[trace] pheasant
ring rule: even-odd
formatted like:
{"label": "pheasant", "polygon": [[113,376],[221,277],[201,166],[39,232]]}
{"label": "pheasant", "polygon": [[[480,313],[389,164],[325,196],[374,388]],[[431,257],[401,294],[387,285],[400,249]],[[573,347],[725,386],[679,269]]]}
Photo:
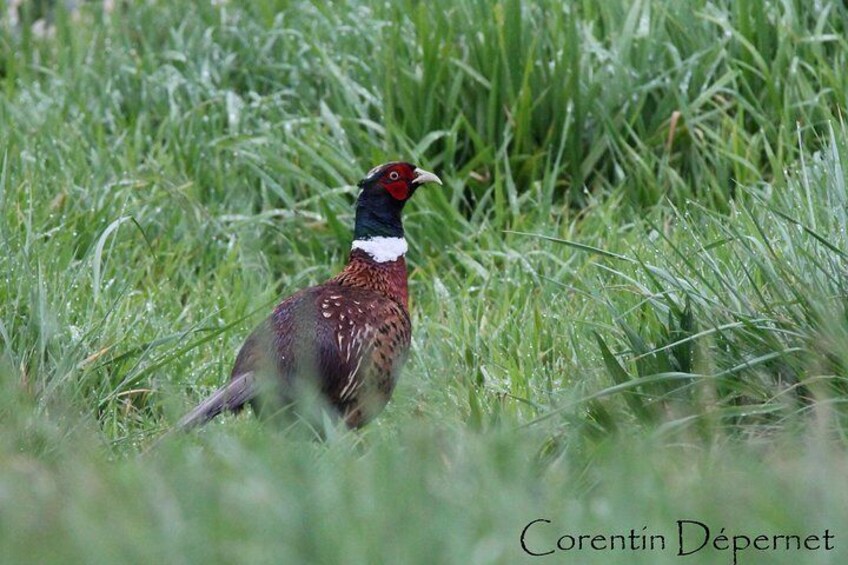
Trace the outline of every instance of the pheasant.
{"label": "pheasant", "polygon": [[186,430],[205,423],[225,411],[238,412],[249,402],[256,412],[281,410],[316,401],[342,419],[348,427],[357,428],[371,421],[389,401],[408,353],[411,337],[411,324],[408,309],[407,271],[404,255],[407,250],[401,215],[405,204],[423,183],[443,184],[436,175],[404,162],[391,162],[374,168],[357,184],[361,189],[356,205],[354,239],[347,264],[340,273],[322,284],[301,290],[279,303],[268,318],[251,333],[239,351],[228,382],[180,420],[178,427]]}

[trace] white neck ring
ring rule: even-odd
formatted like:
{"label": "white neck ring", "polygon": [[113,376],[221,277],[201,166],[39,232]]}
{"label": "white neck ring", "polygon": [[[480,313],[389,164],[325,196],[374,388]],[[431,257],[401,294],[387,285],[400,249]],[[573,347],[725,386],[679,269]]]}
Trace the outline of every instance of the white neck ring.
{"label": "white neck ring", "polygon": [[394,261],[400,257],[404,256],[408,249],[407,241],[402,237],[390,237],[379,236],[366,239],[358,239],[353,241],[351,250],[360,249],[369,254],[374,261],[380,263]]}

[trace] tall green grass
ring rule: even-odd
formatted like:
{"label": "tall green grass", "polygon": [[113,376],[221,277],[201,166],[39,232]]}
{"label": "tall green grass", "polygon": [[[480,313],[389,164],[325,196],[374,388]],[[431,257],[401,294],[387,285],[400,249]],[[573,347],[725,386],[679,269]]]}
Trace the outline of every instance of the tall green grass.
{"label": "tall green grass", "polygon": [[[832,130],[828,152],[818,153],[788,176],[785,190],[778,191],[771,185],[741,190],[730,214],[716,213],[692,201],[680,209],[672,207],[641,223],[642,242],[627,244],[627,251],[596,262],[605,291],[600,295],[585,281],[579,286],[610,309],[613,332],[594,332],[608,373],[617,385],[595,395],[621,392],[633,417],[648,423],[663,422],[664,429],[721,421],[750,433],[752,423],[770,429],[826,404],[837,416],[835,431],[844,439],[846,384],[846,258],[846,196],[844,178],[844,130],[840,129],[839,141]],[[602,408],[597,425],[607,427],[607,417]],[[613,351],[624,351],[625,363]]]}
{"label": "tall green grass", "polygon": [[[33,101],[26,110],[5,111],[21,131],[30,131],[52,114],[70,118],[66,132],[94,145],[116,139],[112,160],[97,164],[123,173],[116,160],[138,165],[150,153],[164,152],[175,170],[203,184],[202,190],[220,198],[233,178],[258,189],[253,193],[291,206],[305,188],[322,188],[342,176],[352,182],[349,163],[366,164],[399,153],[421,155],[468,180],[463,194],[472,204],[492,198],[512,211],[524,187],[549,174],[555,177],[546,193],[580,203],[590,194],[621,186],[635,203],[653,204],[669,194],[678,202],[693,195],[711,206],[726,207],[736,187],[766,178],[780,184],[783,171],[798,158],[798,134],[804,146],[815,146],[845,101],[845,7],[839,2],[755,2],[539,2],[385,3],[349,2],[332,7],[287,1],[280,2],[127,6],[106,16],[90,5],[77,18],[56,12],[54,41],[39,40],[24,28],[6,31],[0,69],[7,94]],[[103,25],[81,26],[80,21],[98,20]],[[197,135],[209,140],[199,147]]]}
{"label": "tall green grass", "polygon": [[[546,516],[571,532],[648,527],[673,535],[674,519],[697,518],[741,531],[804,532],[829,527],[844,537],[848,315],[846,308],[846,162],[845,5],[837,2],[481,2],[348,2],[333,4],[265,0],[261,2],[127,3],[106,14],[98,3],[83,3],[78,12],[26,2],[17,24],[0,18],[0,520],[0,546],[9,561],[514,562],[522,557],[517,535],[529,520]],[[414,339],[411,359],[388,410],[361,434],[334,430],[327,442],[307,442],[239,415],[141,454],[182,412],[222,382],[244,337],[280,297],[331,276],[347,258],[356,180],[373,164],[400,157],[437,170],[447,186],[420,191],[406,210]],[[835,553],[744,555],[744,562],[843,562],[843,542]],[[671,554],[577,555],[598,562],[678,562]],[[699,555],[707,562],[730,562],[719,552]]]}

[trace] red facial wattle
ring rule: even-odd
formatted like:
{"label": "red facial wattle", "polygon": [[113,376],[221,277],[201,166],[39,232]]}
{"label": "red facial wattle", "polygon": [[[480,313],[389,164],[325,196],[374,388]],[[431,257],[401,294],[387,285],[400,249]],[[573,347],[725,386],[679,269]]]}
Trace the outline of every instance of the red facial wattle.
{"label": "red facial wattle", "polygon": [[401,201],[406,200],[409,196],[409,188],[408,184],[405,180],[399,179],[398,180],[385,182],[383,184],[384,188],[396,199]]}

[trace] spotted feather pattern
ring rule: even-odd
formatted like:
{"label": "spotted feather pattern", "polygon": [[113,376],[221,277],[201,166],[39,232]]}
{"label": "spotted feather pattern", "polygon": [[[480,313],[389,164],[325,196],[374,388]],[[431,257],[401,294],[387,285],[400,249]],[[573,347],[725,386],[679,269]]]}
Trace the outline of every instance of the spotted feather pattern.
{"label": "spotted feather pattern", "polygon": [[339,275],[321,285],[300,291],[280,304],[269,319],[250,336],[238,356],[232,374],[233,379],[247,372],[276,375],[278,397],[284,403],[295,402],[294,394],[298,384],[311,383],[351,427],[358,427],[368,422],[382,410],[391,396],[401,369],[406,360],[411,338],[411,324],[407,309],[406,265],[402,257],[392,262],[376,263],[365,252],[354,250],[346,267]]}

